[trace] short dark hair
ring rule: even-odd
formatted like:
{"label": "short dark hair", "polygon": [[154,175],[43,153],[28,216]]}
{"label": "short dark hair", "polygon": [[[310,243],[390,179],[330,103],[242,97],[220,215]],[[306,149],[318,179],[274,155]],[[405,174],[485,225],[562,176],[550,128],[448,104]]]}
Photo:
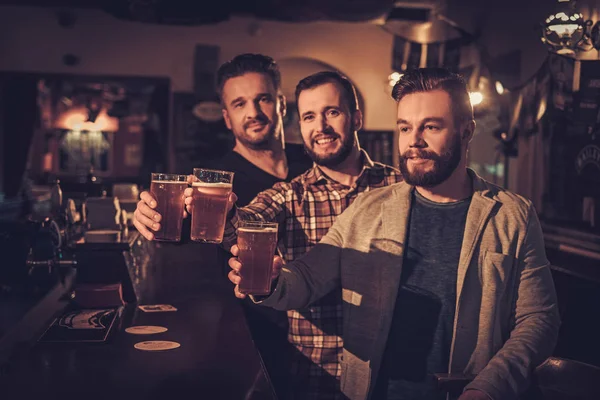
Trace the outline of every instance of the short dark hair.
{"label": "short dark hair", "polygon": [[222,101],[223,88],[227,80],[253,72],[267,75],[271,80],[275,89],[279,92],[281,88],[281,76],[278,65],[271,57],[260,54],[245,53],[238,55],[232,59],[222,64],[217,71],[216,84],[219,96]]}
{"label": "short dark hair", "polygon": [[332,71],[322,71],[303,78],[297,85],[295,90],[296,106],[298,103],[299,96],[302,91],[310,89],[329,83],[339,84],[343,90],[343,97],[348,106],[351,113],[353,113],[359,109],[356,91],[353,85],[348,78],[338,72]]}
{"label": "short dark hair", "polygon": [[466,81],[463,77],[444,68],[421,68],[410,71],[403,75],[399,81],[394,86],[392,93],[392,97],[398,102],[407,95],[420,92],[426,92],[438,90],[443,90],[449,94],[452,104],[452,110],[455,122],[457,125],[466,121],[474,119],[473,109],[470,98]]}

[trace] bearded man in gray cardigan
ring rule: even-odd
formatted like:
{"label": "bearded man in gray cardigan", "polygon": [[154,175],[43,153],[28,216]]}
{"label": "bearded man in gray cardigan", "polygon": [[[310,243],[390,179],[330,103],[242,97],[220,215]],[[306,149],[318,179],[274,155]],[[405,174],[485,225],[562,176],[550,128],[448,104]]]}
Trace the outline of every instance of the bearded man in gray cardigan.
{"label": "bearded man in gray cardigan", "polygon": [[[438,373],[475,375],[458,400],[516,399],[527,389],[533,369],[552,354],[560,324],[554,287],[536,212],[529,200],[485,181],[467,167],[468,145],[474,132],[475,124],[466,84],[463,78],[446,70],[434,68],[408,72],[394,87],[393,96],[397,103],[397,126],[399,133],[400,166],[405,182],[364,193],[341,215],[320,243],[302,258],[282,266],[281,258],[275,257],[273,290],[269,296],[252,300],[280,310],[304,308],[336,288],[341,286],[343,301],[343,351],[341,391],[350,399],[443,399],[445,395],[436,391],[431,375]],[[230,259],[230,280],[237,285],[243,277],[243,267],[236,257]],[[235,296],[244,297],[235,286]],[[238,255],[238,248],[234,246],[231,253]]]}

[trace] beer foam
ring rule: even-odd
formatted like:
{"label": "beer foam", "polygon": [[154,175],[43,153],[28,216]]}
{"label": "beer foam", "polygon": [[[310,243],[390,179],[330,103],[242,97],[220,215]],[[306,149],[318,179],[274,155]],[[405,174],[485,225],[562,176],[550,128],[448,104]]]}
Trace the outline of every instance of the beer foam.
{"label": "beer foam", "polygon": [[169,180],[152,180],[151,183],[160,184],[178,184],[182,185],[183,184],[187,185],[187,182],[183,181]]}
{"label": "beer foam", "polygon": [[232,187],[232,183],[215,183],[197,182],[193,182],[192,185],[194,187],[218,188],[226,188],[228,189]]}
{"label": "beer foam", "polygon": [[241,227],[237,229],[239,232],[254,233],[276,233],[278,229],[270,227],[266,228],[246,227]]}

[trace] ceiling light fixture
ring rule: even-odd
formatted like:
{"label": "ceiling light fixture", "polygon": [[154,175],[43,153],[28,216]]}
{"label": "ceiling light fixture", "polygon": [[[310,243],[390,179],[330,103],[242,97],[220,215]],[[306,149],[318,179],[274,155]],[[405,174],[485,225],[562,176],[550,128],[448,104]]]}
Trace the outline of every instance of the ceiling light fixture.
{"label": "ceiling light fixture", "polygon": [[575,0],[558,0],[555,12],[554,12],[547,17],[542,25],[542,42],[548,46],[549,50],[558,54],[569,56],[575,56],[578,51],[588,51],[594,48],[598,49],[600,45],[598,30],[600,21],[592,30],[593,20],[584,20],[583,14],[576,9]]}

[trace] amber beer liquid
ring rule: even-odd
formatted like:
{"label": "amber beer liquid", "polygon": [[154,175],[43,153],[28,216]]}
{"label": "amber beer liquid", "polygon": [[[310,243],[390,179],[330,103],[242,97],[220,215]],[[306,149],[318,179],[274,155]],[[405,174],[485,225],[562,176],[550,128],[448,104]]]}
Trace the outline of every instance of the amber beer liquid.
{"label": "amber beer liquid", "polygon": [[268,295],[271,290],[271,280],[273,263],[273,259],[277,243],[277,223],[268,223],[240,221],[240,225],[237,231],[238,239],[237,243],[239,248],[239,258],[242,265],[240,272],[241,280],[239,284],[239,291],[244,294],[261,295]]}
{"label": "amber beer liquid", "polygon": [[153,173],[150,190],[156,201],[157,205],[155,209],[162,217],[159,231],[154,232],[155,240],[162,241],[180,241],[184,206],[184,190],[188,187],[186,175],[163,174]]}
{"label": "amber beer liquid", "polygon": [[200,169],[194,169],[194,175],[196,180],[192,184],[193,191],[192,204],[191,240],[209,243],[222,243],[224,231],[226,221],[228,197],[232,190],[233,173],[226,171],[220,171]]}

